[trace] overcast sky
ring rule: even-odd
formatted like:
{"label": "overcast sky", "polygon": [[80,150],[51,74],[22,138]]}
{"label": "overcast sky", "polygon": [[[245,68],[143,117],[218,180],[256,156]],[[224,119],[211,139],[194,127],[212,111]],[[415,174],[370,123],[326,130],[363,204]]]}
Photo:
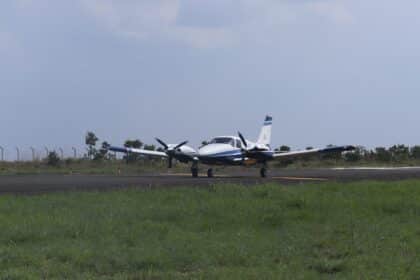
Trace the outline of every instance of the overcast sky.
{"label": "overcast sky", "polygon": [[235,134],[239,130],[252,140],[256,138],[265,115],[270,114],[274,117],[273,146],[286,144],[296,148],[334,144],[358,144],[370,147],[400,143],[420,145],[420,76],[419,1],[361,0],[121,0],[1,0],[0,8],[0,144],[11,150],[14,146],[27,147],[82,147],[85,132],[92,129],[102,139],[118,145],[128,138],[137,138],[152,144],[156,135],[169,142],[179,142],[187,138],[194,145],[215,135]]}

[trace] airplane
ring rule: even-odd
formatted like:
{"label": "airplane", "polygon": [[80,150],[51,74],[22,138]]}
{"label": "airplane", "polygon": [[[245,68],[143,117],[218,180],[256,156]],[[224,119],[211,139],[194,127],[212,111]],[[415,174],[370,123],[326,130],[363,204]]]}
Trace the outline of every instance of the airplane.
{"label": "airplane", "polygon": [[207,171],[207,177],[213,177],[214,175],[212,166],[222,165],[223,166],[249,166],[260,165],[260,176],[264,179],[267,175],[268,161],[296,158],[309,155],[351,151],[356,148],[350,145],[344,146],[337,146],[320,149],[312,149],[284,152],[274,150],[270,147],[271,139],[272,122],[273,118],[267,115],[256,143],[248,140],[238,131],[238,136],[219,136],[214,138],[209,142],[197,149],[197,150],[187,145],[188,141],[185,141],[178,144],[168,144],[158,138],[154,138],[163,147],[163,151],[152,151],[141,149],[132,148],[110,147],[110,151],[126,153],[133,153],[148,156],[164,158],[168,158],[168,168],[172,168],[173,162],[173,158],[183,163],[192,163],[191,170],[192,177],[198,177],[199,163],[211,166]]}

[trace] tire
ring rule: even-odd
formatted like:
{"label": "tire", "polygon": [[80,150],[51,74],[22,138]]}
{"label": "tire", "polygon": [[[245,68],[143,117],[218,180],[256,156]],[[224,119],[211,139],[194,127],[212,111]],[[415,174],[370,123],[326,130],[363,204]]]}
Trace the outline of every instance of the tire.
{"label": "tire", "polygon": [[215,175],[213,175],[213,171],[211,168],[209,170],[208,168],[207,175],[210,179],[211,178]]}
{"label": "tire", "polygon": [[193,168],[191,169],[192,175],[193,178],[197,178],[198,176],[198,169],[197,168]]}
{"label": "tire", "polygon": [[267,174],[267,172],[266,168],[261,168],[260,173],[261,178],[266,178]]}

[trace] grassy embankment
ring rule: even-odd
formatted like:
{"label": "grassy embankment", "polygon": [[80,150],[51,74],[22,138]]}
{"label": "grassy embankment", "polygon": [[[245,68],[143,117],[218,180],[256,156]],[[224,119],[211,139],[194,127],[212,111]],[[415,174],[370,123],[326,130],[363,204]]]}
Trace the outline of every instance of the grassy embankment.
{"label": "grassy embankment", "polygon": [[42,278],[75,279],[264,279],[416,279],[420,273],[420,181],[398,182],[365,182],[346,184],[333,183],[286,186],[269,185],[252,187],[230,186],[218,186],[207,188],[182,188],[150,191],[130,190],[111,192],[66,193],[29,196],[0,196],[0,279],[38,279]]}

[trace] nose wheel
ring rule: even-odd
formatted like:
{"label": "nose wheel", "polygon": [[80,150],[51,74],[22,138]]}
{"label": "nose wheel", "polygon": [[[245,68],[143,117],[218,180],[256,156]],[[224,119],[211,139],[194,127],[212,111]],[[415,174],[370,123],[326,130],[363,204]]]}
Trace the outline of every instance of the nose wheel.
{"label": "nose wheel", "polygon": [[198,161],[193,161],[193,163],[191,169],[191,173],[193,178],[199,177],[198,176]]}
{"label": "nose wheel", "polygon": [[211,178],[214,176],[213,171],[214,170],[210,168],[209,170],[208,168],[207,175],[210,179]]}
{"label": "nose wheel", "polygon": [[198,176],[198,168],[193,168],[195,167],[191,168],[192,177],[195,178],[199,177]]}
{"label": "nose wheel", "polygon": [[267,176],[267,168],[268,170],[267,165],[265,162],[264,164],[260,170],[260,174],[261,178],[266,178]]}

